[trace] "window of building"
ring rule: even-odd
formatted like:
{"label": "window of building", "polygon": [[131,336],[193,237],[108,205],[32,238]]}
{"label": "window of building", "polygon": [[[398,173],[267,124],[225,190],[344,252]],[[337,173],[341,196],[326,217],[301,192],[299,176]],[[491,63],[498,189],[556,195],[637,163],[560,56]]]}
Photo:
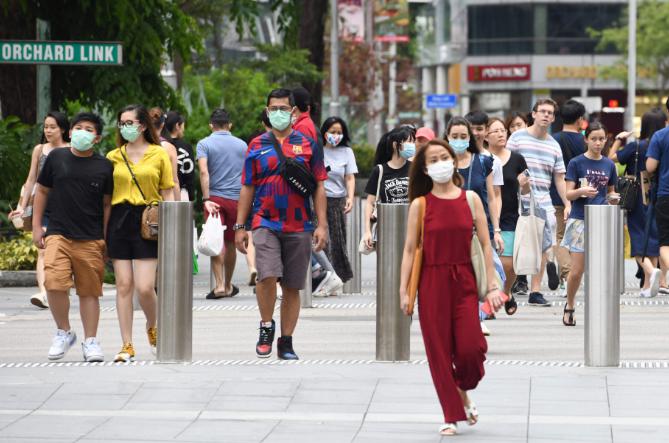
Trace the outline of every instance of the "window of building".
{"label": "window of building", "polygon": [[509,4],[507,5],[488,5],[472,6],[468,8],[468,51],[470,55],[509,54],[521,54],[532,53],[534,28],[533,23],[533,9],[531,4]]}
{"label": "window of building", "polygon": [[546,48],[548,54],[585,54],[598,52],[609,53],[616,53],[615,48],[607,48],[603,51],[596,51],[597,40],[590,37],[587,28],[598,30],[613,26],[619,21],[623,10],[623,4],[617,4],[583,4],[579,5],[551,4],[547,5],[547,13]]}

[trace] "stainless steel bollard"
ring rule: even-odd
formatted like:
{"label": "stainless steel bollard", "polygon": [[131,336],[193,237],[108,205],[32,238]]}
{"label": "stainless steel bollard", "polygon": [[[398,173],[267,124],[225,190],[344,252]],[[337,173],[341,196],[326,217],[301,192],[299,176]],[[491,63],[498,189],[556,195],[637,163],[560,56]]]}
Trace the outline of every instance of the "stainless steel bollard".
{"label": "stainless steel bollard", "polygon": [[310,258],[306,277],[305,284],[305,288],[299,291],[300,298],[301,302],[301,308],[313,308],[312,297],[312,271],[311,260]]}
{"label": "stainless steel bollard", "polygon": [[190,362],[192,358],[192,335],[193,271],[192,261],[193,241],[192,231],[193,213],[192,203],[187,201],[160,202],[160,224],[158,248],[158,274],[159,280],[157,361],[164,363]]}
{"label": "stainless steel bollard", "polygon": [[[621,252],[618,258],[619,271],[618,274],[620,280],[619,283],[619,292],[621,296],[625,293],[626,289],[625,284],[625,265],[624,242],[625,235],[624,233],[624,229],[620,229],[619,235],[620,239],[619,240],[621,247]],[[626,212],[622,207],[616,206],[619,210],[622,221],[621,222],[623,226],[626,224]]]}
{"label": "stainless steel bollard", "polygon": [[346,216],[346,240],[347,252],[353,274],[353,278],[344,284],[343,292],[347,294],[357,294],[361,293],[361,258],[358,250],[359,242],[362,236],[361,232],[363,207],[363,200],[359,197],[355,197],[352,209]]}
{"label": "stainless steel bollard", "polygon": [[619,271],[621,257],[623,253],[623,217],[619,207],[611,205],[585,205],[585,314],[584,318],[585,332],[585,366],[618,366],[620,358],[620,278],[610,275],[611,270]]}
{"label": "stainless steel bollard", "polygon": [[401,310],[399,302],[400,271],[407,226],[409,204],[378,204],[378,218],[377,247],[376,252],[377,260],[376,283],[377,295],[376,324],[376,361],[408,361],[410,357],[410,332],[411,318],[406,316]]}

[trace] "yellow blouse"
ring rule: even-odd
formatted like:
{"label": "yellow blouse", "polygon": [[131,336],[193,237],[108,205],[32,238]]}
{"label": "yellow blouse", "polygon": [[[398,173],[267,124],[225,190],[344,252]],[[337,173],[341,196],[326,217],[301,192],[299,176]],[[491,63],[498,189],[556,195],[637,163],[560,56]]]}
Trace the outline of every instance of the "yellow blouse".
{"label": "yellow blouse", "polygon": [[[107,157],[114,166],[113,178],[114,186],[112,197],[112,205],[127,203],[138,206],[147,204],[153,201],[163,201],[159,191],[174,187],[171,164],[168,154],[161,146],[152,144],[147,149],[139,162],[133,163],[127,155],[125,145],[108,152]],[[122,155],[125,155],[132,170],[145,196],[146,201],[142,196],[129,171]]]}

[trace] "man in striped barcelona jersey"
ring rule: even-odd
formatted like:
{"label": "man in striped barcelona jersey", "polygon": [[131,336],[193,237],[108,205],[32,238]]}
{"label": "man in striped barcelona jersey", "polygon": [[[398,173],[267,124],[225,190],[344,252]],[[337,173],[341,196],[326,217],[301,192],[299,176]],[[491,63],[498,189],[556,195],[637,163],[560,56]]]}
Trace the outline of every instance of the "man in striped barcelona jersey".
{"label": "man in striped barcelona jersey", "polygon": [[[537,101],[532,110],[533,125],[523,130],[518,130],[512,134],[507,143],[509,149],[520,154],[525,158],[530,176],[531,189],[536,203],[536,214],[545,221],[542,248],[543,253],[541,270],[532,277],[531,290],[528,301],[530,305],[541,306],[550,306],[540,291],[540,286],[547,260],[553,263],[552,247],[556,242],[556,219],[555,212],[550,195],[550,188],[553,181],[564,206],[564,218],[568,218],[571,207],[570,201],[566,199],[565,167],[560,146],[551,136],[548,132],[558,110],[557,103],[551,99],[545,98]],[[523,205],[529,204],[524,200]]]}

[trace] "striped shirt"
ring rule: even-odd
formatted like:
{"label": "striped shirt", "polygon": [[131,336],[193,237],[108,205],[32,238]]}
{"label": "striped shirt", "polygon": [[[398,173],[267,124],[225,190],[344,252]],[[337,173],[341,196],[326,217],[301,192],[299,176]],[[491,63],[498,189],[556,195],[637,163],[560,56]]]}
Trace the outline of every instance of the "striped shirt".
{"label": "striped shirt", "polygon": [[550,187],[555,173],[564,173],[566,172],[563,160],[562,152],[559,144],[549,135],[544,139],[539,139],[533,136],[525,129],[516,131],[512,134],[507,143],[507,148],[513,152],[519,153],[525,158],[530,175],[531,186],[537,205],[550,212],[554,211],[550,194]]}

